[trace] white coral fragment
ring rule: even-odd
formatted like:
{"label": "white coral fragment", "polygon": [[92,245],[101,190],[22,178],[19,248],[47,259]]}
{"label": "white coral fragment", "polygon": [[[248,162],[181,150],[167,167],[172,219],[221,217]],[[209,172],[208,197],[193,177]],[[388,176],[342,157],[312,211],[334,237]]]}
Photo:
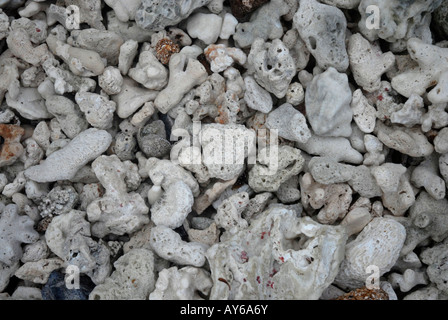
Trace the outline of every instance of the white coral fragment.
{"label": "white coral fragment", "polygon": [[203,149],[202,162],[206,167],[210,176],[224,180],[230,180],[241,174],[245,166],[245,160],[254,150],[256,136],[254,131],[238,124],[230,124],[226,125],[220,124],[208,124],[203,126],[200,133],[201,144]]}
{"label": "white coral fragment", "polygon": [[145,88],[155,90],[160,90],[164,88],[168,82],[168,72],[162,63],[160,63],[156,57],[151,51],[147,50],[140,53],[138,62],[134,67],[129,69],[128,76],[144,86]]}
{"label": "white coral fragment", "polygon": [[417,38],[410,38],[407,43],[407,47],[412,59],[418,63],[418,66],[407,70],[395,76],[391,82],[393,88],[405,97],[409,97],[414,93],[422,96],[430,86],[436,85],[428,94],[428,98],[432,103],[437,104],[448,102],[448,93],[445,88],[448,71],[446,63],[444,63],[448,57],[448,49],[425,43],[421,40]]}
{"label": "white coral fragment", "polygon": [[315,134],[320,136],[343,137],[347,137],[351,135],[352,131],[350,124],[353,117],[353,113],[350,107],[352,96],[348,83],[347,75],[340,73],[331,66],[324,72],[314,77],[311,83],[307,88],[305,96],[306,110],[307,117]]}
{"label": "white coral fragment", "polygon": [[202,13],[198,12],[189,17],[188,21],[186,26],[188,34],[193,38],[197,38],[201,40],[206,44],[210,44],[215,43],[219,36],[220,35],[223,19],[221,16],[214,14],[210,14]]}
{"label": "white coral fragment", "polygon": [[84,211],[72,210],[70,212],[53,218],[46,231],[45,236],[48,247],[61,259],[64,266],[72,265],[78,267],[80,272],[87,274],[92,280],[96,284],[102,283],[110,275],[111,267],[109,260],[110,256],[109,250],[104,243],[93,240],[91,236],[90,223],[85,218],[86,214]]}
{"label": "white coral fragment", "polygon": [[242,192],[233,195],[226,199],[220,204],[218,208],[217,213],[214,218],[216,223],[218,227],[222,227],[227,231],[232,234],[236,233],[238,230],[246,228],[248,225],[247,221],[240,216],[248,204],[249,202],[249,194],[246,192]]}
{"label": "white coral fragment", "polygon": [[299,111],[294,108],[291,104],[285,103],[269,113],[265,124],[268,129],[273,130],[273,129],[278,130],[278,136],[292,141],[296,141],[302,143],[306,143],[311,137],[311,132],[307,124],[305,116]]}
{"label": "white coral fragment", "polygon": [[382,75],[391,69],[395,62],[395,58],[394,54],[390,52],[384,53],[383,54],[377,43],[373,45],[360,34],[356,33],[349,38],[347,49],[349,57],[351,70],[352,70],[356,83],[361,87],[368,92],[372,92],[380,89]]}
{"label": "white coral fragment", "polygon": [[434,150],[433,146],[427,139],[427,138],[419,128],[410,128],[402,127],[395,125],[387,126],[377,119],[375,130],[377,134],[378,139],[388,147],[399,151],[412,157],[421,157],[430,155]]}
{"label": "white coral fragment", "polygon": [[206,261],[205,253],[208,246],[198,242],[187,242],[182,240],[180,235],[170,228],[162,225],[160,225],[151,229],[151,234],[149,243],[151,247],[157,255],[167,260],[180,265],[187,265],[197,267],[203,266]]}
{"label": "white coral fragment", "polygon": [[255,192],[259,192],[263,191],[274,192],[278,190],[281,184],[285,182],[294,175],[296,175],[301,172],[305,161],[299,149],[284,145],[277,148],[273,148],[267,147],[259,151],[257,162],[249,172],[249,177],[248,184]]}
{"label": "white coral fragment", "polygon": [[287,93],[288,87],[296,73],[297,72],[294,60],[285,44],[279,39],[275,39],[270,42],[264,42],[263,39],[256,38],[251,47],[247,62],[248,66],[248,73],[253,75],[258,84],[268,91],[272,93],[278,98],[284,97]]}
{"label": "white coral fragment", "polygon": [[241,49],[237,48],[227,47],[223,44],[211,44],[204,49],[204,52],[208,61],[210,62],[210,69],[214,72],[221,72],[225,70],[229,67],[235,62],[241,65],[245,64],[247,57],[245,53]]}
{"label": "white coral fragment", "polygon": [[80,109],[84,114],[87,121],[91,125],[96,128],[101,129],[109,129],[112,125],[114,114],[116,110],[116,102],[109,100],[105,97],[98,94],[87,92],[78,92],[75,96],[76,103],[78,104]]}
{"label": "white coral fragment", "polygon": [[299,10],[295,13],[293,21],[295,26],[309,51],[315,58],[317,63],[320,68],[325,69],[332,67],[340,72],[344,72],[349,67],[349,60],[346,48],[345,37],[347,21],[342,11],[335,7],[320,3],[315,0],[306,0],[300,2]]}
{"label": "white coral fragment", "polygon": [[353,119],[361,131],[365,133],[372,133],[374,130],[376,122],[376,109],[369,103],[367,98],[363,94],[361,89],[357,89],[357,90],[353,92],[353,95],[351,103],[351,107],[353,114]]}
{"label": "white coral fragment", "polygon": [[180,102],[184,95],[194,87],[204,82],[208,76],[204,66],[199,61],[190,58],[184,53],[180,52],[171,56],[169,64],[169,77],[168,84],[157,96],[154,102],[157,109],[162,113],[166,113],[177,104]]}
{"label": "white coral fragment", "polygon": [[147,300],[150,293],[155,289],[155,274],[154,255],[152,251],[142,248],[134,248],[123,255],[114,263],[115,271],[103,283],[96,286],[89,296],[89,300],[127,300],[131,299],[138,300]]}
{"label": "white coral fragment", "polygon": [[168,185],[165,190],[162,197],[155,202],[151,207],[151,220],[157,225],[164,225],[174,229],[181,226],[185,218],[190,213],[194,201],[192,192],[189,186],[181,180]]}
{"label": "white coral fragment", "polygon": [[149,222],[148,214],[149,210],[140,194],[133,192],[128,193],[126,181],[132,175],[132,171],[136,169],[136,165],[128,160],[123,162],[115,155],[110,156],[99,156],[92,164],[92,168],[101,184],[106,190],[104,197],[94,200],[87,208],[87,215],[88,219],[92,224],[92,234],[99,237],[103,237],[110,233],[121,235],[128,233],[133,233]]}
{"label": "white coral fragment", "polygon": [[26,177],[37,182],[48,182],[73,178],[79,169],[103,153],[109,146],[112,140],[111,136],[107,131],[91,128],[84,131],[78,135],[63,148],[53,153],[49,156],[40,164],[31,167],[25,170]]}
{"label": "white coral fragment", "polygon": [[39,240],[39,234],[33,229],[34,223],[32,219],[25,215],[22,216],[18,214],[18,207],[14,204],[4,205],[2,202],[1,207],[2,213],[0,217],[0,262],[8,266],[12,266],[13,265],[22,258],[23,253],[21,245],[23,243],[33,243]]}
{"label": "white coral fragment", "polygon": [[184,267],[179,269],[176,267],[172,267],[167,269],[162,270],[158,275],[157,281],[155,285],[155,289],[149,296],[149,300],[205,300],[201,297],[208,295],[213,284],[208,272],[203,269],[192,267]]}

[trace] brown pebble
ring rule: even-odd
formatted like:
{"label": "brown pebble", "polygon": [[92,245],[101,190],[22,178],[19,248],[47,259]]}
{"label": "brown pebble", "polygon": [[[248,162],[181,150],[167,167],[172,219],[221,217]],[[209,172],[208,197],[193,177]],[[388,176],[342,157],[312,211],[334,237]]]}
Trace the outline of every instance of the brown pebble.
{"label": "brown pebble", "polygon": [[204,66],[209,76],[210,75],[214,72],[211,71],[210,64],[207,59],[205,54],[203,53],[201,53],[201,54],[197,56],[197,60]]}
{"label": "brown pebble", "polygon": [[269,1],[270,0],[230,0],[230,5],[232,14],[239,20],[243,19],[246,16]]}
{"label": "brown pebble", "polygon": [[389,300],[389,296],[388,295],[384,290],[380,289],[368,289],[367,287],[363,287],[352,291],[340,296],[333,300]]}
{"label": "brown pebble", "polygon": [[163,64],[167,65],[169,62],[172,55],[179,52],[180,50],[179,46],[171,40],[167,38],[161,38],[157,43],[155,48],[156,52],[156,56],[159,61]]}

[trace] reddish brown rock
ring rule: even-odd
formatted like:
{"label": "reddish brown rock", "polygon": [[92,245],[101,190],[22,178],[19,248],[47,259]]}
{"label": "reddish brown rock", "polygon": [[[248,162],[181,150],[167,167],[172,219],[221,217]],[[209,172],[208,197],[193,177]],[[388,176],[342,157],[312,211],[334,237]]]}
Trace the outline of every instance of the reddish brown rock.
{"label": "reddish brown rock", "polygon": [[171,40],[167,38],[161,38],[157,43],[155,48],[156,52],[156,56],[159,61],[163,64],[168,65],[170,58],[173,54],[178,53],[180,50],[179,46]]}
{"label": "reddish brown rock", "polygon": [[22,154],[24,150],[23,146],[20,142],[22,136],[24,135],[25,131],[24,129],[17,125],[5,124],[0,124],[0,135],[4,140],[4,141],[1,147],[0,156],[0,167],[9,165],[15,162]]}
{"label": "reddish brown rock", "polygon": [[369,289],[366,287],[362,287],[347,293],[335,299],[336,300],[389,300],[389,296],[388,295],[384,290],[380,289]]}
{"label": "reddish brown rock", "polygon": [[243,19],[246,16],[251,13],[264,4],[270,1],[268,0],[230,0],[231,11],[234,16],[239,20]]}

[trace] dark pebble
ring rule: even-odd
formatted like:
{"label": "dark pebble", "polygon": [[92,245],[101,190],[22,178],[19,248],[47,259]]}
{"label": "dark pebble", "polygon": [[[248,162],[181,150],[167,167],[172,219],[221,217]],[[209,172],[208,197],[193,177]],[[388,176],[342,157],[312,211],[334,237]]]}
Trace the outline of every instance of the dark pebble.
{"label": "dark pebble", "polygon": [[51,273],[47,283],[43,286],[42,291],[42,296],[43,300],[88,300],[89,295],[93,289],[94,289],[95,285],[88,276],[80,275],[80,289],[68,289],[65,282],[65,274],[59,271],[60,270],[56,270]]}

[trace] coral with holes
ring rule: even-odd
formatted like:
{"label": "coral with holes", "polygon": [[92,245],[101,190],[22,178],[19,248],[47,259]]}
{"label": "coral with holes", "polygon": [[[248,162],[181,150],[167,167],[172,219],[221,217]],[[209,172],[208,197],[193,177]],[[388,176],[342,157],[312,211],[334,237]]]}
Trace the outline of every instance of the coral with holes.
{"label": "coral with holes", "polygon": [[261,86],[268,91],[274,94],[277,98],[281,98],[285,96],[292,79],[296,74],[296,68],[294,60],[290,54],[288,49],[280,39],[275,39],[270,42],[266,42],[262,39],[259,38],[254,40],[251,47],[247,62],[248,68],[248,74],[251,74],[257,82]]}
{"label": "coral with holes", "polygon": [[140,5],[135,13],[135,20],[138,26],[143,29],[155,31],[163,30],[165,27],[175,25],[189,16],[196,9],[208,4],[212,0],[162,0],[164,1],[156,0],[142,0]]}
{"label": "coral with holes", "polygon": [[313,177],[308,173],[306,173],[302,176],[300,184],[303,197],[302,204],[307,208],[319,209],[317,216],[318,221],[323,224],[333,224],[339,219],[343,219],[348,212],[352,198],[353,191],[348,184],[334,184],[324,185],[314,181]]}
{"label": "coral with holes", "polygon": [[151,235],[149,241],[151,249],[160,257],[178,265],[184,265],[198,267],[202,267],[206,262],[206,257],[205,255],[208,245],[198,242],[189,241],[189,242],[183,240],[180,234],[168,227],[163,225],[158,225],[151,229]]}
{"label": "coral with holes", "polygon": [[392,68],[395,62],[395,57],[393,53],[389,52],[383,54],[378,44],[373,45],[360,34],[354,34],[349,39],[347,49],[349,57],[351,70],[352,70],[356,83],[365,90],[369,92],[372,92],[380,89],[381,81],[381,76]]}
{"label": "coral with holes", "polygon": [[437,286],[437,289],[446,294],[448,294],[448,272],[446,264],[448,248],[447,241],[442,242],[444,243],[438,243],[429,248],[425,248],[420,255],[422,262],[428,266],[426,272],[431,282]]}
{"label": "coral with holes", "polygon": [[234,124],[208,124],[201,127],[200,135],[203,149],[202,161],[211,177],[218,178],[224,180],[230,180],[240,175],[244,169],[245,165],[245,160],[254,149],[255,137],[255,132],[242,125]]}
{"label": "coral with holes", "polygon": [[239,230],[247,228],[248,224],[246,220],[241,217],[242,213],[248,205],[249,201],[249,194],[246,192],[241,192],[233,195],[226,199],[220,204],[214,217],[214,219],[218,227],[224,228],[227,232],[227,234],[234,234]]}
{"label": "coral with holes", "polygon": [[278,130],[278,136],[293,141],[297,141],[301,143],[306,143],[311,137],[311,133],[308,127],[305,116],[298,110],[294,108],[291,104],[285,103],[269,113],[265,124],[268,129],[273,130]]}
{"label": "coral with holes", "polygon": [[185,169],[179,165],[167,160],[153,157],[146,160],[145,165],[145,169],[148,173],[150,179],[155,182],[160,180],[160,186],[164,189],[168,188],[168,186],[177,181],[181,180],[187,185],[188,185],[192,192],[195,197],[200,194],[200,188],[198,183],[192,174],[192,173]]}
{"label": "coral with holes", "polygon": [[448,233],[446,213],[448,209],[448,199],[435,200],[426,191],[421,191],[414,204],[410,208],[408,216],[394,218],[405,226],[407,235],[402,251],[402,255],[410,253],[419,245],[426,240],[430,239],[436,242],[441,242],[447,237]]}
{"label": "coral with holes", "polygon": [[344,72],[349,67],[349,58],[346,50],[345,37],[347,21],[342,11],[335,7],[320,3],[315,0],[305,0],[300,2],[299,10],[295,13],[293,22],[310,53],[314,56],[319,67],[326,69],[331,66],[340,72]]}
{"label": "coral with holes", "polygon": [[[448,44],[445,0],[58,0],[50,1],[0,0],[0,299],[207,299],[319,299],[323,300],[376,299],[447,299],[448,186]],[[380,289],[371,290],[365,287],[371,265],[379,266]],[[69,276],[73,266],[80,271],[80,289],[67,289],[64,273]]]}
{"label": "coral with holes", "polygon": [[[441,0],[428,1],[422,0],[413,1],[391,0],[361,0],[359,7],[359,11],[361,15],[358,25],[361,32],[368,40],[374,41],[379,38],[390,42],[392,52],[402,52],[406,47],[406,43],[408,39],[416,37],[424,40],[425,43],[432,43],[432,36],[430,28],[431,16],[432,12],[440,6],[443,1]],[[372,23],[371,19],[372,10],[367,10],[370,6],[376,6],[381,14],[381,23],[380,28],[372,27]]]}
{"label": "coral with holes", "polygon": [[88,123],[92,126],[99,129],[108,129],[112,127],[113,117],[116,110],[116,103],[101,95],[95,93],[85,92],[77,92],[75,96],[75,100],[78,105],[80,110],[83,112]]}
{"label": "coral with holes", "polygon": [[53,218],[45,233],[46,243],[52,252],[62,259],[64,266],[72,265],[78,267],[80,272],[89,276],[95,284],[103,283],[110,274],[111,270],[110,259],[110,252],[107,246],[101,241],[96,241],[92,239],[92,235],[90,229],[90,224],[86,219],[86,214],[84,211],[72,210],[67,213]]}

